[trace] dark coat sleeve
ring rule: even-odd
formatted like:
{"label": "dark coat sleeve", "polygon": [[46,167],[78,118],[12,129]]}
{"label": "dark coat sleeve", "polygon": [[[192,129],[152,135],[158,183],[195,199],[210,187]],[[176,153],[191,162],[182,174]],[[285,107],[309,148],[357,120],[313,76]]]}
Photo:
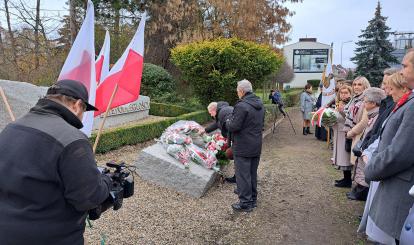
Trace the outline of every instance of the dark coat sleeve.
{"label": "dark coat sleeve", "polygon": [[205,128],[205,132],[208,133],[214,132],[213,131],[218,129],[219,127],[218,123],[217,122],[216,120],[215,122],[209,125]]}
{"label": "dark coat sleeve", "polygon": [[226,127],[228,131],[232,133],[235,132],[239,131],[243,128],[243,124],[246,117],[248,113],[248,110],[240,104],[234,107],[234,110],[232,116],[228,119],[226,121]]}
{"label": "dark coat sleeve", "polygon": [[86,140],[77,140],[66,147],[60,157],[58,165],[58,170],[63,183],[64,195],[65,199],[78,211],[86,211],[94,208],[106,200],[109,195],[109,190],[111,183],[110,178],[101,174],[98,170],[90,143]]}
{"label": "dark coat sleeve", "polygon": [[414,110],[408,109],[404,112],[404,116],[398,129],[390,144],[385,149],[380,152],[374,152],[373,156],[365,169],[365,178],[367,182],[372,181],[379,181],[384,180],[410,168],[413,167],[414,155],[413,147],[414,129]]}

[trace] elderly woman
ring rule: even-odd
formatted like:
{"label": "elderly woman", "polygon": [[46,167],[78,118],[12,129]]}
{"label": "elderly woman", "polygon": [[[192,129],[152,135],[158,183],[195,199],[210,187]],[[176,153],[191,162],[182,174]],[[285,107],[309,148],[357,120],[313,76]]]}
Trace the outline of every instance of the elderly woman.
{"label": "elderly woman", "polygon": [[346,85],[342,85],[338,90],[338,100],[336,108],[335,113],[337,117],[337,123],[333,126],[334,138],[334,153],[333,162],[337,167],[338,169],[343,171],[343,179],[339,180],[336,180],[335,187],[351,187],[352,181],[351,174],[352,166],[350,159],[350,153],[345,150],[346,132],[343,130],[345,121],[345,107],[349,102],[351,98],[352,92],[352,88]]}
{"label": "elderly woman", "polygon": [[[377,88],[368,88],[363,92],[364,100],[364,104],[368,119],[367,127],[365,128],[361,137],[358,141],[362,143],[365,135],[366,135],[370,132],[378,117],[379,112],[379,108],[382,100],[386,97],[384,90]],[[362,146],[357,142],[356,146],[353,151],[354,155],[358,156],[356,164],[356,167],[354,179],[354,186],[351,192],[347,195],[349,199],[355,200],[366,201],[369,189],[369,185],[365,182],[365,178],[364,171],[366,163],[361,156],[362,156]]]}
{"label": "elderly woman", "polygon": [[[380,182],[375,181],[371,181],[368,195],[366,203],[362,220],[358,229],[358,232],[366,232],[369,240],[374,241],[381,244],[394,244],[394,238],[387,234],[376,226],[372,219],[368,215],[374,197]],[[395,103],[399,101],[408,90],[405,86],[406,84],[400,73],[395,73],[384,80],[384,84],[385,89],[392,98]],[[377,149],[379,141],[378,137],[363,153],[362,156],[364,162],[367,163],[371,157],[373,152]],[[375,164],[374,162],[369,164]]]}
{"label": "elderly woman", "polygon": [[312,95],[312,88],[311,84],[306,84],[305,88],[300,97],[300,101],[301,109],[303,116],[303,135],[311,134],[310,129],[310,120],[311,118],[310,113],[312,112],[315,101],[314,97]]}

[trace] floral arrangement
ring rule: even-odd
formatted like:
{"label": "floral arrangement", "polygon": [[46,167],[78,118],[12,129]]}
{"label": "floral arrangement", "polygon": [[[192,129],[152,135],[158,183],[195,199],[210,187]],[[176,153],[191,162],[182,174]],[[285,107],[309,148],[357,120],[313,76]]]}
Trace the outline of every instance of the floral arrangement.
{"label": "floral arrangement", "polygon": [[315,124],[319,126],[319,127],[323,126],[327,127],[331,127],[336,124],[337,120],[337,117],[334,110],[330,108],[321,108],[317,111],[312,113],[312,119],[311,117],[312,126],[316,125]]}
{"label": "floral arrangement", "polygon": [[228,148],[228,146],[227,139],[223,137],[220,133],[216,133],[211,136],[206,145],[206,149],[214,153],[214,154],[218,154],[219,151],[221,151],[225,152]]}
{"label": "floral arrangement", "polygon": [[[215,169],[216,165],[218,162],[216,155],[219,151],[225,150],[227,146],[227,140],[218,133],[211,136],[204,133],[204,128],[194,121],[178,121],[166,129],[158,141],[163,145],[169,155],[181,162],[184,166],[188,167],[190,160],[205,167],[211,169]],[[202,144],[205,144],[203,148],[194,144],[194,139],[196,139],[200,136],[203,140]]]}

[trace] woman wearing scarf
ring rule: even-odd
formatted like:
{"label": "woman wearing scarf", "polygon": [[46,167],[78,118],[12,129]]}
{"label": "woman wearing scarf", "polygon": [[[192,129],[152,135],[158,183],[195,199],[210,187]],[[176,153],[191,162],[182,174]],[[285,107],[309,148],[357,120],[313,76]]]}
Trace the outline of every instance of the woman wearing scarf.
{"label": "woman wearing scarf", "polygon": [[[378,227],[375,224],[368,214],[375,194],[380,182],[376,181],[371,181],[370,184],[368,196],[365,205],[364,213],[360,224],[357,232],[367,232],[368,240],[382,244],[395,244],[395,240],[391,236],[387,234]],[[405,81],[400,73],[395,73],[388,78],[385,82],[385,86],[389,86],[389,95],[392,96],[394,102],[397,103],[403,96],[408,90],[405,86]],[[371,157],[373,152],[377,149],[378,145],[380,139],[378,138],[363,152],[362,157],[364,162],[367,163]]]}
{"label": "woman wearing scarf", "polygon": [[350,152],[345,151],[345,146],[346,132],[343,130],[345,121],[345,107],[349,102],[351,98],[352,92],[352,88],[347,85],[342,85],[338,90],[338,101],[335,112],[337,119],[337,123],[333,127],[334,141],[334,151],[333,162],[337,167],[338,169],[343,171],[344,178],[340,180],[336,180],[335,187],[351,187],[352,181],[351,175],[352,165],[350,161]]}
{"label": "woman wearing scarf", "polygon": [[[352,139],[352,145],[349,149],[353,149],[355,145],[360,138],[365,128],[367,127],[368,121],[367,113],[364,106],[363,96],[363,92],[370,87],[369,81],[365,77],[359,76],[353,81],[352,85],[353,93],[354,93],[353,97],[345,109],[346,118],[345,119],[344,131],[347,132],[346,137],[348,139]],[[357,157],[351,154],[351,164],[355,165]],[[352,187],[348,185],[347,187]],[[350,193],[346,194],[349,195]]]}

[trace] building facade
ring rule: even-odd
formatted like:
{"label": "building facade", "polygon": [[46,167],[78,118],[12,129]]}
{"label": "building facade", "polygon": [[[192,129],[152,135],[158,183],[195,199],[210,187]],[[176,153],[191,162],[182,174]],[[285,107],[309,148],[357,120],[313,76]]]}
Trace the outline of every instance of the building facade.
{"label": "building facade", "polygon": [[317,42],[317,38],[300,38],[299,42],[287,45],[283,48],[283,52],[287,62],[293,68],[295,75],[294,79],[289,83],[284,84],[284,87],[297,88],[303,88],[306,84],[308,80],[317,79],[321,79],[324,68],[328,61],[329,54],[330,50],[330,45]]}

